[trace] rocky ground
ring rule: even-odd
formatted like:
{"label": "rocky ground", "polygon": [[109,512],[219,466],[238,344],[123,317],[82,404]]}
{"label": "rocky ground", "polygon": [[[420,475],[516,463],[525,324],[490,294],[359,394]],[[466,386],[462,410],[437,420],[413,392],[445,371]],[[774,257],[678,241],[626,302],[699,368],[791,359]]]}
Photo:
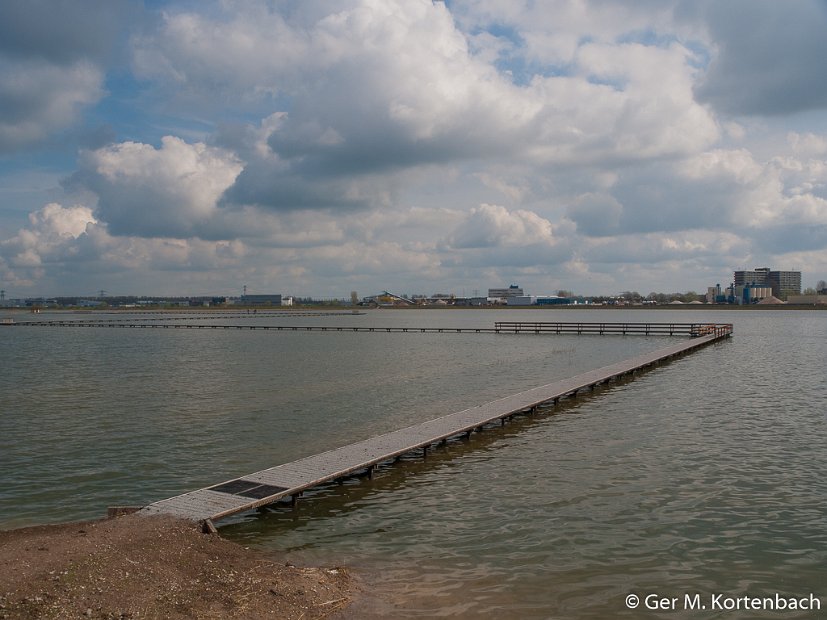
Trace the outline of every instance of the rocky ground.
{"label": "rocky ground", "polygon": [[129,515],[110,520],[74,523],[0,531],[0,618],[261,618],[300,619],[325,618],[341,614],[351,617],[347,609],[358,589],[352,576],[344,568],[303,568],[284,563],[211,534],[202,534],[196,525],[167,517]]}

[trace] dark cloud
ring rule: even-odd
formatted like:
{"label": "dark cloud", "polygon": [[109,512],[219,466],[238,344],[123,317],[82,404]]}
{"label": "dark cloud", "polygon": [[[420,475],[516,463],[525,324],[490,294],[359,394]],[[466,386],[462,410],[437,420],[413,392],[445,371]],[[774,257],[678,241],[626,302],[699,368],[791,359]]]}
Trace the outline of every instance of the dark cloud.
{"label": "dark cloud", "polygon": [[81,112],[85,107],[96,104],[105,94],[105,69],[125,62],[130,32],[140,27],[145,18],[141,4],[130,0],[7,0],[0,3],[0,152],[14,152],[46,140],[51,136],[82,121]]}
{"label": "dark cloud", "polygon": [[51,133],[63,129],[77,121],[82,107],[95,103],[103,96],[102,74],[94,65],[83,61],[64,67],[37,60],[11,62],[0,55],[0,152],[9,152],[44,139]]}
{"label": "dark cloud", "polygon": [[696,87],[695,94],[699,101],[712,104],[719,111],[734,115],[780,115],[827,107],[827,3],[822,0],[800,0],[793,2],[778,2],[774,0],[733,0],[726,2],[711,2],[706,5],[704,17],[718,51],[709,67],[705,79]]}
{"label": "dark cloud", "polygon": [[[578,233],[590,237],[652,233],[668,233],[693,230],[725,230],[740,226],[738,211],[752,193],[764,190],[762,171],[743,151],[729,152],[714,152],[691,164],[684,162],[658,162],[633,168],[623,168],[610,188],[598,193],[587,192],[570,202],[566,209],[566,216],[576,224]],[[778,200],[777,194],[764,194],[762,200]]]}
{"label": "dark cloud", "polygon": [[640,178],[630,175],[619,182],[612,193],[623,207],[615,233],[673,232],[703,228],[718,229],[728,227],[732,222],[730,213],[734,208],[738,192],[731,183],[712,180],[688,180],[673,176],[668,184],[661,180]]}
{"label": "dark cloud", "polygon": [[279,171],[277,167],[264,160],[248,164],[222,198],[222,205],[253,205],[281,210],[323,209],[332,208],[359,209],[369,207],[372,201],[362,192],[358,191],[358,183],[351,179],[328,180],[300,175],[292,171]]}
{"label": "dark cloud", "polygon": [[571,258],[572,250],[568,242],[554,246],[539,244],[527,245],[523,247],[501,247],[466,249],[460,253],[456,252],[451,255],[443,255],[442,262],[445,266],[472,268],[505,267],[512,268],[535,268],[542,271],[553,267],[557,268]]}
{"label": "dark cloud", "polygon": [[70,64],[80,59],[85,59],[103,63],[108,61],[119,39],[125,39],[124,32],[134,25],[141,12],[138,2],[127,0],[4,0],[0,5],[0,53],[13,58],[39,58],[55,64]]}
{"label": "dark cloud", "polygon": [[823,250],[827,249],[827,225],[809,225],[803,226],[799,224],[782,224],[768,228],[748,232],[755,241],[757,247],[769,254],[783,254],[793,252]]}
{"label": "dark cloud", "polygon": [[598,237],[616,234],[619,229],[621,216],[623,215],[623,207],[613,196],[602,194],[590,194],[584,196],[568,207],[566,213],[569,218],[576,223],[578,232],[588,236]]}

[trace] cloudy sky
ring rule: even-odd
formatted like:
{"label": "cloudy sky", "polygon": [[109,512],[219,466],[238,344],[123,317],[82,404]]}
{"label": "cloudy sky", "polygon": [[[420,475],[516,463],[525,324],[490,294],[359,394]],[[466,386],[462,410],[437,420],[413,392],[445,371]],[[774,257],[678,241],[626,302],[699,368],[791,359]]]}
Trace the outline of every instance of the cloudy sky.
{"label": "cloudy sky", "polygon": [[825,0],[448,0],[180,0],[4,0],[0,5],[0,285],[9,297],[78,294],[207,294],[274,293],[336,297],[380,292],[472,294],[517,282],[534,295],[569,289],[581,294],[695,290],[730,281],[733,269],[762,266],[802,270],[805,287],[827,277],[827,6]]}

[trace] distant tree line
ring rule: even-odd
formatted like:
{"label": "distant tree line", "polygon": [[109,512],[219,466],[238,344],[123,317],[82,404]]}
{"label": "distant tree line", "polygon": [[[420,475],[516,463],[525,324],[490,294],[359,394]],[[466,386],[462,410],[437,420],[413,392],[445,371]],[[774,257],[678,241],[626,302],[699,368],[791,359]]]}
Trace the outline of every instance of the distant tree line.
{"label": "distant tree line", "polygon": [[667,304],[676,301],[684,303],[689,303],[695,301],[705,301],[705,296],[693,291],[666,293],[652,292],[645,296],[636,291],[625,291],[616,295],[606,296],[596,296],[587,298],[596,303],[608,303],[608,304],[621,302],[631,304],[641,304],[646,302],[654,304]]}

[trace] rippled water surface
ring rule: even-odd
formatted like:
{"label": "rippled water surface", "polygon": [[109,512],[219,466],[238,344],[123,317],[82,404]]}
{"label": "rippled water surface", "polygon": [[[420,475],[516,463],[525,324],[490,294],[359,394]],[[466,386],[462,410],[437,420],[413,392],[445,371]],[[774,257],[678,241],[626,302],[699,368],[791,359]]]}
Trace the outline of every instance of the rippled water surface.
{"label": "rippled water surface", "polygon": [[[412,457],[379,471],[373,480],[356,478],[312,492],[295,511],[283,508],[241,516],[223,527],[221,533],[246,545],[277,551],[296,563],[344,564],[358,568],[378,594],[370,606],[377,615],[418,618],[762,617],[754,612],[627,610],[624,599],[631,593],[683,598],[685,593],[744,595],[820,596],[827,606],[827,391],[825,387],[827,313],[778,311],[374,311],[362,316],[223,318],[208,321],[239,324],[489,327],[496,320],[669,321],[734,322],[735,337],[549,412],[433,450],[426,462]],[[0,527],[99,516],[109,504],[142,504],[321,451],[576,374],[673,343],[670,338],[469,334],[422,334],[0,327]],[[810,612],[786,613],[782,617],[818,617]]]}

